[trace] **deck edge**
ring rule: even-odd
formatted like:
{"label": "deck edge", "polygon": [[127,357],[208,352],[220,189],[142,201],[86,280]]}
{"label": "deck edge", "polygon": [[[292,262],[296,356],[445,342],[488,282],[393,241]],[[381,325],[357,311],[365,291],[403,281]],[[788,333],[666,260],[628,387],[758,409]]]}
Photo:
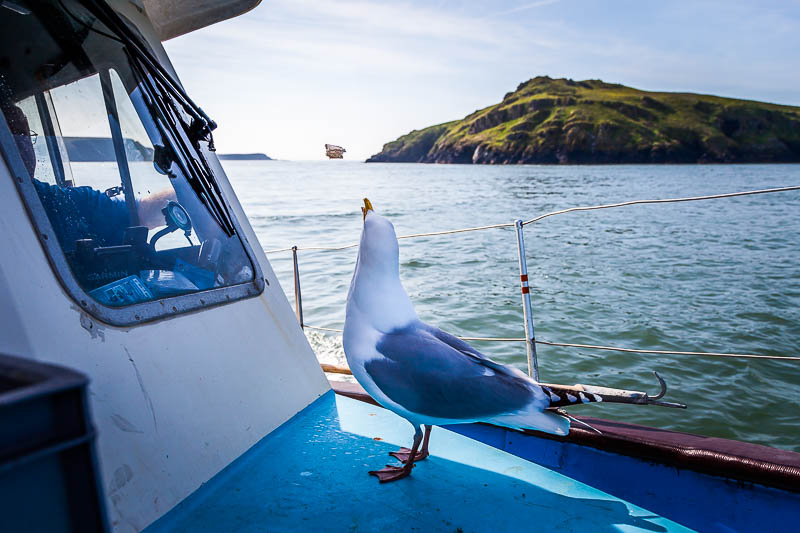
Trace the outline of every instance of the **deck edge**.
{"label": "deck edge", "polygon": [[[672,431],[634,424],[591,417],[575,416],[603,432],[599,434],[587,429],[573,426],[567,436],[558,436],[531,430],[524,430],[523,433],[541,438],[590,447],[607,452],[628,456],[642,460],[739,481],[755,483],[792,492],[800,492],[800,453],[744,442]],[[338,394],[375,405],[379,405],[359,384],[330,380],[331,388]]]}

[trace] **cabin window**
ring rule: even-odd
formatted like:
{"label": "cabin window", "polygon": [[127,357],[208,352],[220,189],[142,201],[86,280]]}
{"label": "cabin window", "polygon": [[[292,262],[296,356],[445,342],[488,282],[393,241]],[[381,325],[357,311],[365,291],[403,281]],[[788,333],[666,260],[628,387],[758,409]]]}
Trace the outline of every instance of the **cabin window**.
{"label": "cabin window", "polygon": [[127,47],[77,2],[66,1],[51,4],[22,2],[20,11],[0,9],[0,107],[6,128],[0,127],[3,155],[15,174],[27,174],[19,185],[61,281],[85,309],[114,324],[129,324],[261,292],[260,275],[215,182],[209,159],[209,138],[190,138],[195,124],[185,109],[160,90],[150,66],[137,63]]}

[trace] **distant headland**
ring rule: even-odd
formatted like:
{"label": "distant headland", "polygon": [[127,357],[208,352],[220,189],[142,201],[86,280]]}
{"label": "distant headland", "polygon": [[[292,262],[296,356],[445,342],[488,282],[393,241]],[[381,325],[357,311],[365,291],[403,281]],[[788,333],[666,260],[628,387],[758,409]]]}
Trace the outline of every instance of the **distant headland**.
{"label": "distant headland", "polygon": [[[64,137],[64,141],[70,160],[76,162],[112,162],[117,160],[112,139],[107,137]],[[154,150],[133,139],[125,138],[126,156],[132,161],[153,161]],[[264,153],[244,153],[242,154],[218,154],[219,160],[248,160],[267,161],[272,159]]]}
{"label": "distant headland", "polygon": [[241,154],[218,154],[218,158],[221,160],[253,160],[266,161],[273,159],[263,153],[243,153]]}
{"label": "distant headland", "polygon": [[577,81],[540,76],[520,84],[514,92],[507,93],[500,103],[475,112],[462,119],[414,131],[384,145],[381,152],[369,158],[366,162],[397,162],[507,164],[719,163],[800,162],[800,107],[782,105],[688,93],[650,92],[596,80]]}

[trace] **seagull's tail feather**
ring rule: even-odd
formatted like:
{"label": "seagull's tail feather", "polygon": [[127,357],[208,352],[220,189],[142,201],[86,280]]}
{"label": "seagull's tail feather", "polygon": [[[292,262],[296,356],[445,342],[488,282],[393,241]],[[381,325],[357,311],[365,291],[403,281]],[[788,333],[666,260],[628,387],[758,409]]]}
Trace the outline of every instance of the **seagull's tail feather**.
{"label": "seagull's tail feather", "polygon": [[570,422],[567,418],[552,412],[544,411],[533,406],[528,407],[530,408],[514,413],[497,416],[487,421],[487,422],[514,429],[530,429],[563,436],[569,434]]}
{"label": "seagull's tail feather", "polygon": [[582,390],[582,386],[569,387],[558,385],[552,385],[538,384],[549,399],[549,407],[563,407],[585,403],[592,403],[605,401],[601,395]]}

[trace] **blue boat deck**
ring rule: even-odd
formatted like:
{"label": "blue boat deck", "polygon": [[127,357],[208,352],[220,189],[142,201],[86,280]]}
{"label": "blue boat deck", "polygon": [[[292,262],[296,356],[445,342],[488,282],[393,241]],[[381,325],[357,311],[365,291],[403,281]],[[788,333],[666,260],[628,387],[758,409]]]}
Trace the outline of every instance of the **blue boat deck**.
{"label": "blue boat deck", "polygon": [[646,510],[543,467],[442,428],[434,427],[430,445],[431,457],[415,466],[412,477],[383,485],[366,472],[396,461],[387,452],[410,444],[413,432],[410,424],[386,410],[329,392],[270,434],[146,530],[150,533],[182,531],[202,532],[325,531],[382,531],[500,532],[517,530],[575,532],[691,531],[686,528]]}

